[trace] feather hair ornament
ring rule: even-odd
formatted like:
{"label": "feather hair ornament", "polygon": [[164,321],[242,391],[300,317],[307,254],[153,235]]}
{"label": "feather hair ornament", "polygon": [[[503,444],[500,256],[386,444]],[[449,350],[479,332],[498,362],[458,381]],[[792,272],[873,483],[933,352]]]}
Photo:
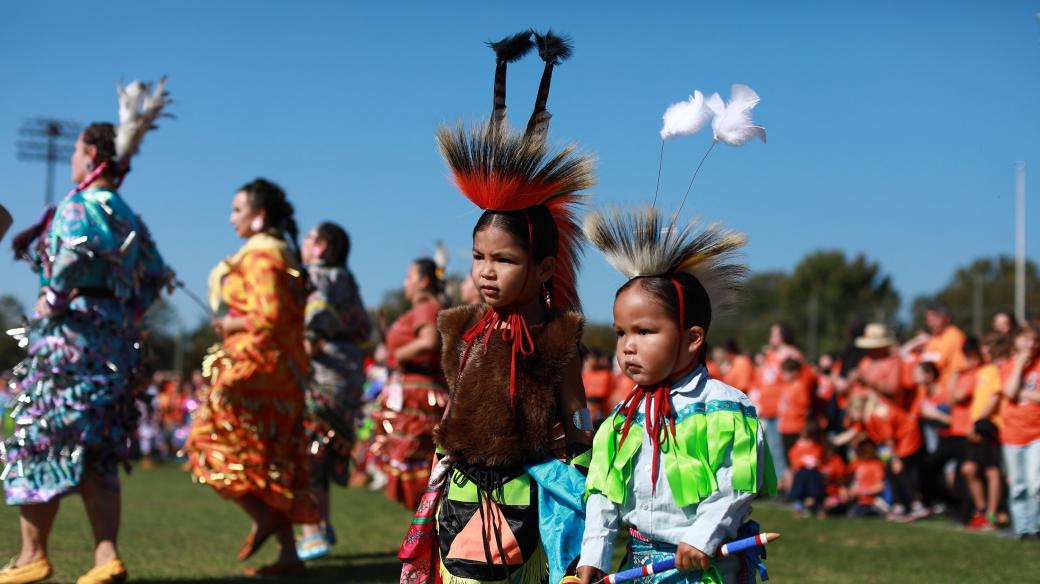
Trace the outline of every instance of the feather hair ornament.
{"label": "feather hair ornament", "polygon": [[527,127],[527,133],[545,139],[549,122],[552,116],[546,108],[553,71],[554,67],[569,59],[573,51],[573,45],[568,37],[555,35],[550,28],[545,34],[533,33],[540,57],[545,63],[534,108]]}
{"label": "feather hair ornament", "polygon": [[699,90],[695,90],[688,100],[678,102],[671,105],[666,109],[663,115],[663,124],[660,134],[663,141],[677,136],[685,136],[692,135],[700,131],[708,122],[713,114],[712,110],[707,107],[704,96]]}
{"label": "feather hair ornament", "polygon": [[713,114],[712,110],[707,107],[704,96],[699,90],[695,90],[688,100],[677,102],[669,106],[662,115],[663,123],[660,131],[661,143],[656,187],[652,205],[655,205],[659,192],[663,161],[665,141],[676,136],[688,136],[699,132],[707,123]]}
{"label": "feather hair ornament", "polygon": [[742,233],[726,229],[717,222],[703,227],[697,218],[680,227],[673,222],[667,226],[661,212],[650,205],[629,210],[612,209],[605,213],[596,210],[587,216],[584,223],[584,232],[592,244],[604,254],[608,262],[629,279],[650,276],[660,276],[682,272],[692,275],[704,286],[710,300],[712,315],[724,314],[735,309],[737,296],[748,273],[747,267],[736,261],[740,251],[747,241]]}
{"label": "feather hair ornament", "polygon": [[438,240],[435,245],[435,250],[432,259],[436,267],[437,275],[438,279],[443,279],[449,262],[450,256],[449,252],[443,241]]}
{"label": "feather hair ornament", "polygon": [[116,160],[124,169],[128,168],[130,158],[137,153],[145,134],[150,130],[157,128],[156,121],[160,116],[173,117],[169,114],[164,114],[163,109],[172,102],[165,88],[166,77],[162,77],[152,90],[151,84],[135,80],[126,86],[117,85],[117,92],[119,99],[119,123],[116,133]]}
{"label": "feather hair ornament", "polygon": [[695,169],[676,213],[676,218],[681,211],[696,179],[702,167],[716,145],[720,142],[733,146],[741,146],[757,135],[763,143],[766,143],[766,133],[764,128],[753,123],[751,117],[751,111],[760,101],[758,94],[749,86],[742,84],[732,84],[730,102],[724,103],[717,92],[706,100],[705,105],[713,113],[712,124],[714,135],[713,140]]}
{"label": "feather hair ornament", "polygon": [[528,30],[504,38],[498,41],[485,43],[496,53],[496,69],[494,87],[492,124],[500,125],[504,122],[506,115],[506,89],[507,65],[518,60],[524,56],[533,48],[534,44],[531,39],[532,31]]}
{"label": "feather hair ornament", "polygon": [[731,88],[731,94],[729,102],[724,103],[717,93],[713,94],[707,101],[707,106],[715,114],[712,123],[715,142],[722,142],[732,146],[740,146],[757,136],[765,144],[766,136],[765,128],[754,124],[751,118],[751,111],[760,101],[758,94],[749,86],[742,84],[734,84]]}

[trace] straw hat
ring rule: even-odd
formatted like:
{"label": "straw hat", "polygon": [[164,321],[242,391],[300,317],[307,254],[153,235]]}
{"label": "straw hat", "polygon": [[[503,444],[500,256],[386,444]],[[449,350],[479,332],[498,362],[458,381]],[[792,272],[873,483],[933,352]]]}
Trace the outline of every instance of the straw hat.
{"label": "straw hat", "polygon": [[865,328],[864,335],[856,339],[854,343],[857,348],[864,349],[876,349],[888,347],[896,343],[896,341],[889,333],[888,327],[883,324],[877,323],[870,323]]}

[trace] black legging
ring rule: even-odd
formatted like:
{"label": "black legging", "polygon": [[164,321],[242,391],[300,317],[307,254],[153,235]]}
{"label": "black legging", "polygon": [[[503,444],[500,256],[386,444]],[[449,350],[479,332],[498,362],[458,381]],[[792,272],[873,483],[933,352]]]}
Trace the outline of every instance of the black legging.
{"label": "black legging", "polygon": [[793,502],[800,503],[808,499],[813,500],[809,510],[815,512],[821,510],[826,497],[825,480],[820,471],[816,469],[803,469],[797,471],[793,477],[792,486],[787,498]]}
{"label": "black legging", "polygon": [[922,469],[922,494],[924,503],[930,506],[942,500],[951,505],[955,503],[955,498],[946,485],[943,474],[943,469],[949,461],[962,459],[965,448],[966,438],[959,436],[940,437],[936,451],[927,456]]}
{"label": "black legging", "polygon": [[925,456],[925,449],[921,448],[912,454],[902,458],[902,470],[899,474],[894,472],[890,462],[889,469],[889,478],[892,489],[893,498],[895,503],[904,507],[908,511],[913,503],[921,501],[920,484],[920,475]]}

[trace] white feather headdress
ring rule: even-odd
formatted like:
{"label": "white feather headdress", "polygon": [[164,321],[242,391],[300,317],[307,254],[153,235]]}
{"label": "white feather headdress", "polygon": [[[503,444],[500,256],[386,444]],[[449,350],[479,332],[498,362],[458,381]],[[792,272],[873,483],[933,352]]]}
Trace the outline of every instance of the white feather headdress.
{"label": "white feather headdress", "polygon": [[119,123],[116,133],[116,159],[124,168],[128,166],[130,158],[137,152],[145,134],[156,127],[155,121],[163,115],[163,108],[170,103],[169,94],[165,89],[165,76],[155,85],[154,92],[150,83],[134,81],[127,85],[117,85],[117,92],[119,100]]}
{"label": "white feather headdress", "polygon": [[604,254],[609,263],[630,279],[643,276],[656,276],[685,272],[695,277],[704,287],[710,297],[712,313],[717,315],[732,311],[736,305],[737,296],[748,273],[747,267],[736,261],[740,249],[746,242],[746,237],[741,233],[726,229],[717,222],[702,228],[696,218],[681,228],[674,223],[666,225],[659,210],[651,205],[629,210],[611,209],[607,214],[597,211],[588,214],[584,224],[584,231],[590,242]]}

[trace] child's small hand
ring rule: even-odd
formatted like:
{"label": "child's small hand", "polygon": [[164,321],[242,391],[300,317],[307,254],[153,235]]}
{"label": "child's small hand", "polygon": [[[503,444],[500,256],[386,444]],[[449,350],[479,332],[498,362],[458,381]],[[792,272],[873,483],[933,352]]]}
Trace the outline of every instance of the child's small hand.
{"label": "child's small hand", "polygon": [[679,543],[676,554],[676,568],[682,571],[690,571],[705,570],[710,566],[711,558],[698,549],[685,543]]}
{"label": "child's small hand", "polygon": [[582,584],[596,584],[605,578],[607,574],[597,568],[590,566],[582,566],[577,569],[576,575],[581,579]]}

